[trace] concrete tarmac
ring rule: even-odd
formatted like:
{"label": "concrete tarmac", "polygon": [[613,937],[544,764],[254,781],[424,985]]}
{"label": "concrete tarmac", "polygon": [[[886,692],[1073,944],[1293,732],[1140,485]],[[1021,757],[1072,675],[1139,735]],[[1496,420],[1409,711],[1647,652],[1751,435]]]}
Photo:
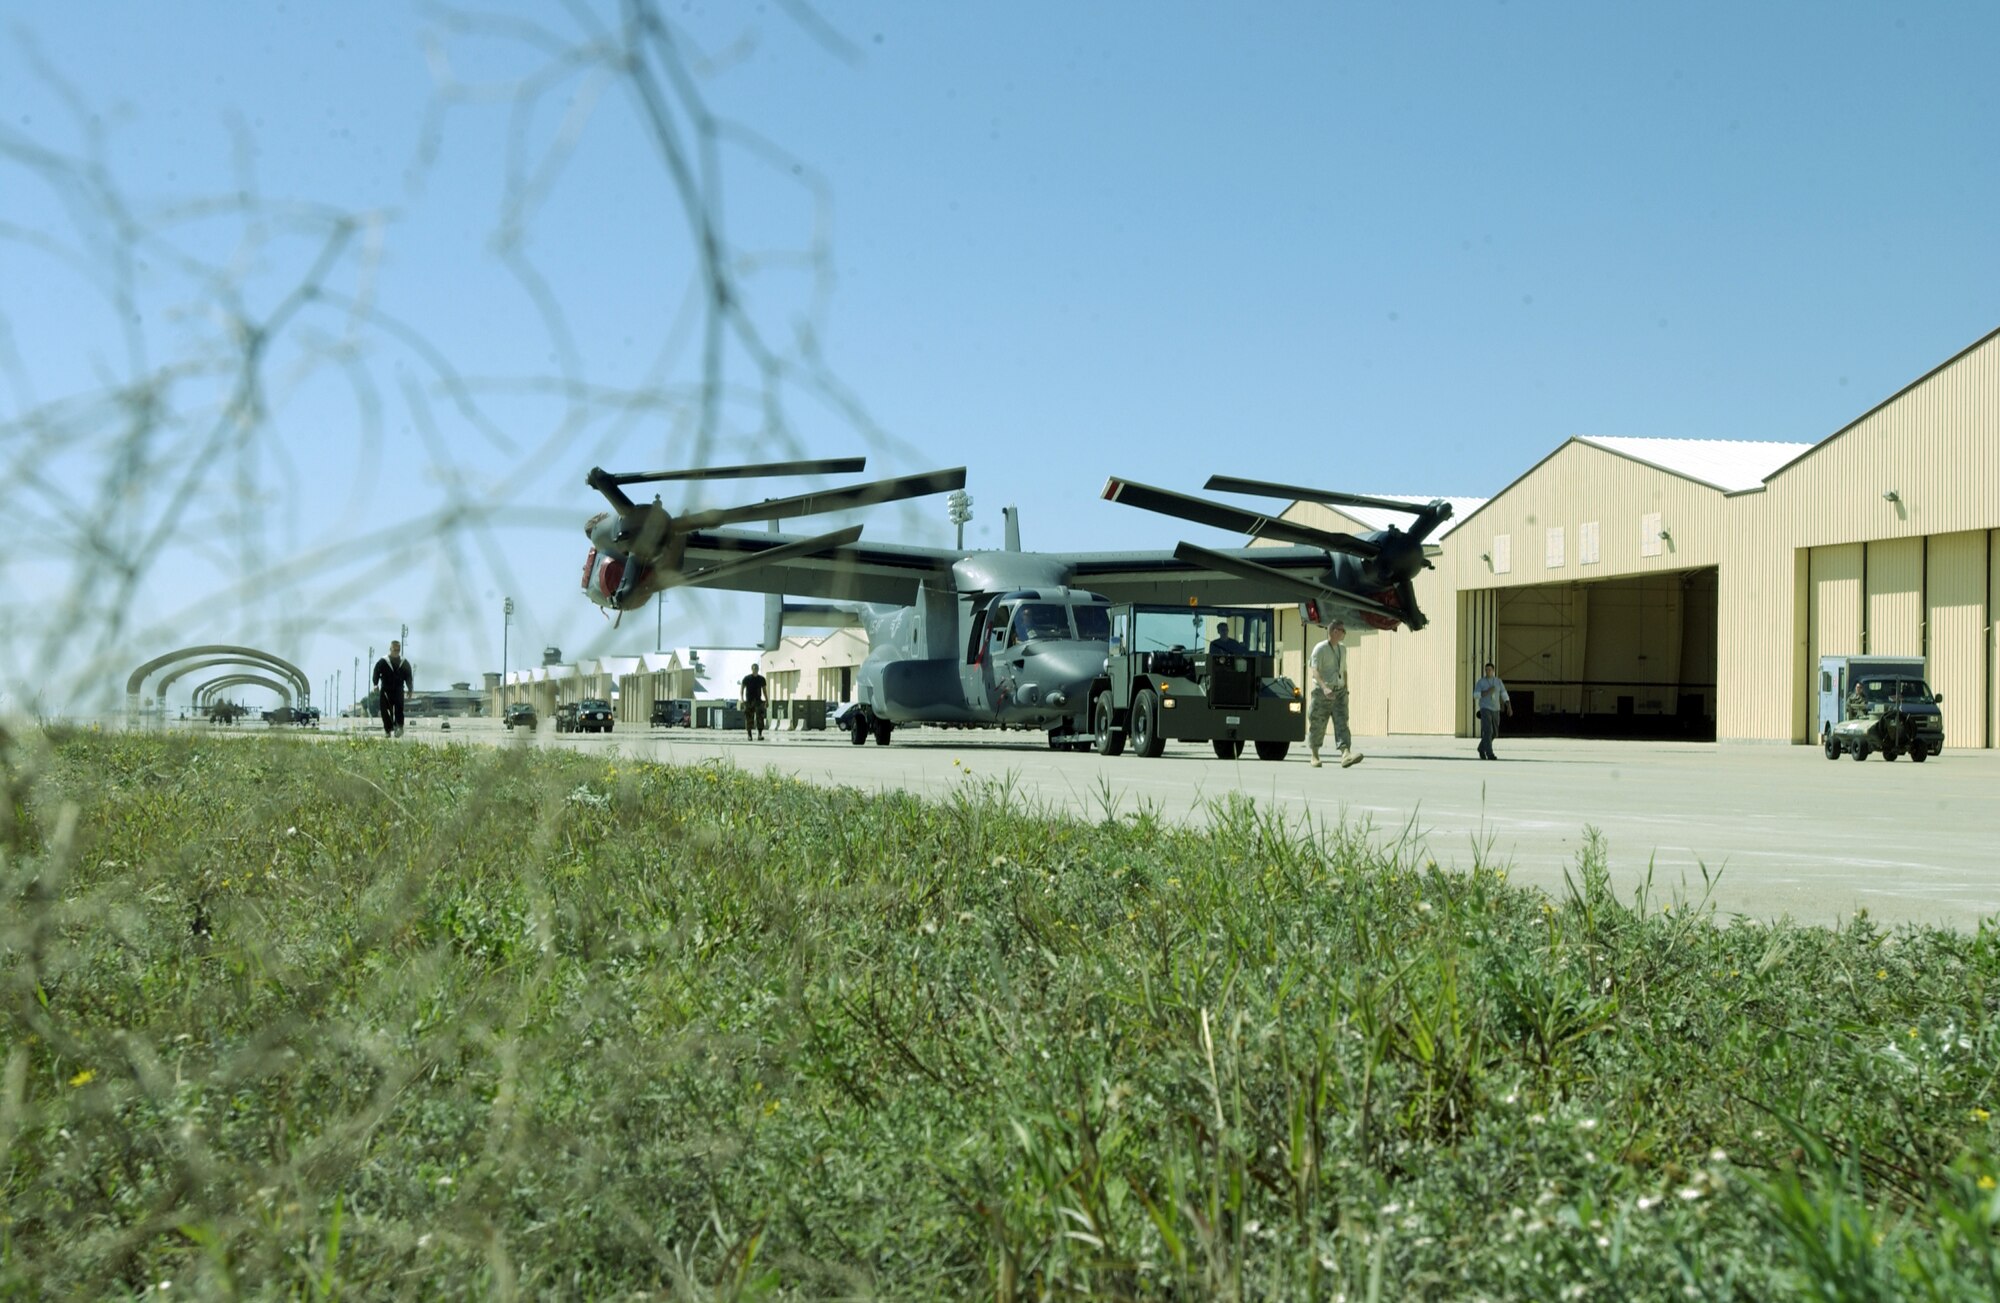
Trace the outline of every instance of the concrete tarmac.
{"label": "concrete tarmac", "polygon": [[717,761],[815,782],[943,796],[970,783],[999,782],[1036,805],[1101,819],[1108,800],[1123,814],[1147,804],[1166,818],[1205,823],[1211,803],[1236,792],[1290,816],[1362,828],[1383,848],[1398,844],[1448,867],[1505,866],[1510,881],[1560,893],[1592,828],[1602,835],[1616,893],[1626,901],[1650,873],[1656,899],[1700,898],[1706,869],[1721,913],[1835,925],[1862,909],[1879,921],[1939,923],[1967,929],[2000,912],[2000,751],[1953,749],[1924,763],[1829,760],[1815,747],[1502,738],[1496,763],[1476,760],[1474,739],[1404,736],[1358,738],[1366,761],[1348,769],[1310,767],[1300,744],[1284,762],[1219,761],[1205,745],[1172,743],[1158,760],[1048,751],[1039,734],[900,728],[889,746],[857,746],[838,732],[771,733],[763,743],[711,730],[624,728],[610,735],[558,735],[545,722],[535,734],[513,736],[492,720],[457,720],[449,733],[427,718],[402,739],[563,747],[681,764]]}

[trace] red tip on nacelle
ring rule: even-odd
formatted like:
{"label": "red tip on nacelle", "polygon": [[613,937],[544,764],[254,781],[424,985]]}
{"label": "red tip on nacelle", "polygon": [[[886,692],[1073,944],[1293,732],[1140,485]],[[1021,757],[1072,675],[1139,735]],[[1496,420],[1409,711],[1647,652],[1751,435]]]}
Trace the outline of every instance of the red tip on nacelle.
{"label": "red tip on nacelle", "polygon": [[1103,499],[1116,501],[1119,492],[1123,486],[1123,482],[1114,477],[1108,480],[1102,495]]}

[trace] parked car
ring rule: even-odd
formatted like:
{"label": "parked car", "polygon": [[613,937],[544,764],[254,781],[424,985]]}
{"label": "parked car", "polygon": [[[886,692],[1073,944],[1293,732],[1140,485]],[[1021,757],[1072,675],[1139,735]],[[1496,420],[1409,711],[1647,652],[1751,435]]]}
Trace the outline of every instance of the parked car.
{"label": "parked car", "polygon": [[578,702],[577,730],[587,732],[613,732],[613,713],[609,701],[593,698]]}
{"label": "parked car", "polygon": [[531,731],[538,727],[538,718],[532,705],[528,703],[515,703],[506,708],[502,721],[510,730],[522,726],[528,727]]}
{"label": "parked car", "polygon": [[559,732],[575,732],[578,727],[579,702],[559,703],[554,715],[555,730]]}
{"label": "parked car", "polygon": [[692,725],[692,703],[684,699],[662,699],[653,701],[649,726],[656,727],[686,727]]}

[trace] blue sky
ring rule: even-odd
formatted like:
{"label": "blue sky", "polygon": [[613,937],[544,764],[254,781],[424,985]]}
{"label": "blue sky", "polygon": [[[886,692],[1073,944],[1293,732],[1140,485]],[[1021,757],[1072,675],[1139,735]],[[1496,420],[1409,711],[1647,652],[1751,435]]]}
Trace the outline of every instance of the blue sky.
{"label": "blue sky", "polygon": [[[1001,505],[1019,503],[1030,548],[1171,547],[1179,527],[1097,499],[1112,473],[1188,489],[1216,470],[1377,492],[1486,496],[1573,434],[1817,441],[2000,323],[1994,78],[2000,9],[1974,5],[1513,3],[1495,5],[838,4],[820,31],[785,5],[676,5],[667,13],[716,132],[712,174],[749,321],[790,370],[772,386],[732,347],[715,457],[869,451],[879,473],[965,463],[976,505],[968,542],[997,542]],[[243,636],[296,655],[316,683],[404,622],[426,683],[498,668],[502,595],[518,602],[510,659],[551,642],[572,655],[651,648],[651,610],[613,630],[576,594],[587,469],[683,464],[700,417],[690,229],[630,89],[587,60],[552,61],[619,12],[605,1],[453,10],[386,4],[14,6],[0,66],[0,447],[111,507],[93,529],[117,538],[169,518],[166,488],[103,497],[121,409],[84,400],[176,368],[154,484],[163,487],[227,403],[230,301],[258,320],[307,274],[338,213],[358,219],[315,299],[285,320],[269,350],[261,422],[217,458],[94,655]],[[14,683],[46,678],[51,596],[101,583],[45,496],[50,521],[0,554]],[[676,596],[664,613],[668,645],[754,640],[749,603]],[[873,539],[948,542],[942,502],[869,518]],[[88,180],[91,137],[133,226],[109,226]],[[106,300],[121,250],[131,256],[136,323]]]}

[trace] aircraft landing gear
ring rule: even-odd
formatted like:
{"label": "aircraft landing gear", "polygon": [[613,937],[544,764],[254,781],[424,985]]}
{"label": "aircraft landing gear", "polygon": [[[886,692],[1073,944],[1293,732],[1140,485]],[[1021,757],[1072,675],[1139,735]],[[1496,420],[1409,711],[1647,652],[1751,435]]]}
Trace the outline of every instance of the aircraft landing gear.
{"label": "aircraft landing gear", "polygon": [[865,744],[870,734],[870,730],[867,718],[864,712],[856,709],[850,720],[852,744],[858,746]]}
{"label": "aircraft landing gear", "polygon": [[883,746],[889,745],[894,725],[889,720],[878,719],[873,722],[873,734],[877,744]]}

